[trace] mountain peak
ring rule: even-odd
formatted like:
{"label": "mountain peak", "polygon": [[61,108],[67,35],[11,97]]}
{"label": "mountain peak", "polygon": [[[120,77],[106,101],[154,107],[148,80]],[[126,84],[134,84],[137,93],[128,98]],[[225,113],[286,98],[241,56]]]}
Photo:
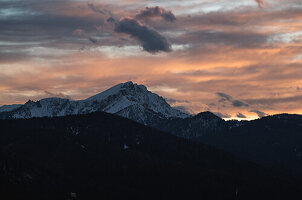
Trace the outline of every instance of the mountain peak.
{"label": "mountain peak", "polygon": [[131,81],[127,81],[129,82],[121,83],[123,86],[133,86],[135,84]]}
{"label": "mountain peak", "polygon": [[29,99],[24,105],[31,105],[35,103],[34,101]]}
{"label": "mountain peak", "polygon": [[11,112],[7,114],[12,118],[25,118],[51,116],[60,116],[77,114],[81,114],[99,111],[103,111],[109,113],[116,114],[124,117],[133,119],[133,120],[147,124],[155,118],[187,118],[189,115],[173,108],[160,96],[150,91],[143,85],[139,85],[130,81],[127,82],[118,84],[100,93],[83,100],[77,101],[73,101],[68,99],[54,98],[46,98],[35,102],[30,100],[18,109],[11,110]]}
{"label": "mountain peak", "polygon": [[206,112],[201,112],[194,116],[194,118],[202,118],[200,119],[204,118],[209,119],[209,118],[214,119],[214,118],[218,119],[222,119],[221,118],[209,111],[204,111]]}
{"label": "mountain peak", "polygon": [[144,92],[148,91],[146,87],[142,85],[138,85],[132,82],[133,81],[129,81],[127,82],[118,84],[100,93],[86,99],[88,101],[102,101],[110,96],[115,95],[119,93],[123,90],[124,91],[139,90],[143,92],[144,90]]}
{"label": "mountain peak", "polygon": [[[130,81],[118,84],[114,86],[103,92],[93,96],[85,100],[87,102],[91,101],[96,102],[106,102],[107,106],[102,110],[110,113],[117,113],[127,108],[139,108],[143,107],[145,109],[151,110],[155,113],[157,113],[168,118],[173,117],[186,117],[189,115],[182,113],[182,112],[172,108],[162,97],[156,94],[151,92],[143,85],[139,85]],[[123,115],[128,115],[127,113],[123,112]],[[141,105],[138,107],[132,105]],[[132,110],[128,112],[136,112]]]}
{"label": "mountain peak", "polygon": [[138,84],[131,82],[133,81],[127,81],[129,82],[121,83],[122,84],[122,88],[135,89],[139,89],[143,91],[148,91],[146,87],[147,86],[142,85],[138,85]]}

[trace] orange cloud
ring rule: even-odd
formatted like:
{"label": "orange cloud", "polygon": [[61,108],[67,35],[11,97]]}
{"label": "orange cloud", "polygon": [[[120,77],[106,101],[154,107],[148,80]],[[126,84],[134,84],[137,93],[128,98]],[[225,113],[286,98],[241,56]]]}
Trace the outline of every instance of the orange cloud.
{"label": "orange cloud", "polygon": [[264,1],[262,0],[255,0],[258,4],[259,8],[262,8],[263,4],[264,6]]}

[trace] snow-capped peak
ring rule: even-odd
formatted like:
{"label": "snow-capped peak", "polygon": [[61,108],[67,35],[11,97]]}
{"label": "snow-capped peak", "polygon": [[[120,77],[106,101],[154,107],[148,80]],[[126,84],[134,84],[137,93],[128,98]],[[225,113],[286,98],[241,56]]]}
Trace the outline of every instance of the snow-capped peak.
{"label": "snow-capped peak", "polygon": [[122,83],[121,83],[114,86],[100,93],[86,99],[86,101],[102,101],[109,97],[110,96],[115,95],[122,91],[128,92],[133,91],[148,92],[147,88],[143,85],[139,85],[135,84],[131,81],[128,82]]}
{"label": "snow-capped peak", "polygon": [[114,86],[100,93],[90,97],[85,100],[88,101],[101,101],[107,98],[112,95],[117,94],[122,89],[124,85],[133,84],[132,82],[128,82],[126,83],[121,83]]}
{"label": "snow-capped peak", "polygon": [[[46,98],[36,102],[32,101],[29,101],[17,109],[12,109],[9,113],[9,118],[21,118],[42,117],[46,116],[50,117],[55,116],[61,116],[75,114],[81,114],[99,111],[103,111],[114,114],[133,119],[134,120],[146,124],[150,119],[148,118],[184,118],[189,116],[189,115],[171,107],[164,99],[156,94],[149,91],[147,89],[144,85],[138,85],[130,81],[129,82],[118,84],[107,90],[84,100],[76,101],[72,101],[67,99],[55,98]],[[136,113],[132,117],[132,113]],[[0,116],[1,118],[1,111]]]}

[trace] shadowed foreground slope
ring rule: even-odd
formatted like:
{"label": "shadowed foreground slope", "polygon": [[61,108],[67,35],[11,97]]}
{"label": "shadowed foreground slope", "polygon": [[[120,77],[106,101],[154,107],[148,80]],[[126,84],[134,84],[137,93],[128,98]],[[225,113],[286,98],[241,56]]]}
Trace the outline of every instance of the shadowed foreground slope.
{"label": "shadowed foreground slope", "polygon": [[226,129],[215,134],[209,134],[196,139],[201,142],[229,152],[235,155],[262,165],[284,171],[293,175],[302,177],[302,115],[284,114],[280,114],[278,115],[268,116],[260,119],[247,122],[240,126],[229,129]]}
{"label": "shadowed foreground slope", "polygon": [[70,199],[72,195],[78,199],[171,199],[175,198],[194,199],[294,199],[300,195],[299,183],[286,177],[248,162],[242,161],[214,149],[146,127],[133,121],[101,112],[83,115],[52,118],[38,118],[18,120],[0,120],[0,194],[5,199]]}

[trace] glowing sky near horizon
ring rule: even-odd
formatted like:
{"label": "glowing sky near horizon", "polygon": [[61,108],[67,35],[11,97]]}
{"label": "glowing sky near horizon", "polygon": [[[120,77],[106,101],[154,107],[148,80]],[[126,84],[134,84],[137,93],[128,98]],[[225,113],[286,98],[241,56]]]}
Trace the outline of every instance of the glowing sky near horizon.
{"label": "glowing sky near horizon", "polygon": [[225,118],[250,119],[268,114],[285,113],[302,113],[302,3],[297,0],[266,0],[262,1],[250,0],[235,1],[231,0],[115,0],[108,1],[63,0],[0,0],[0,105],[24,103],[29,99],[35,100],[52,96],[67,97],[73,99],[83,99],[100,92],[116,84],[130,80],[136,83],[146,85],[148,89],[166,98],[170,104],[193,113],[209,110]]}

